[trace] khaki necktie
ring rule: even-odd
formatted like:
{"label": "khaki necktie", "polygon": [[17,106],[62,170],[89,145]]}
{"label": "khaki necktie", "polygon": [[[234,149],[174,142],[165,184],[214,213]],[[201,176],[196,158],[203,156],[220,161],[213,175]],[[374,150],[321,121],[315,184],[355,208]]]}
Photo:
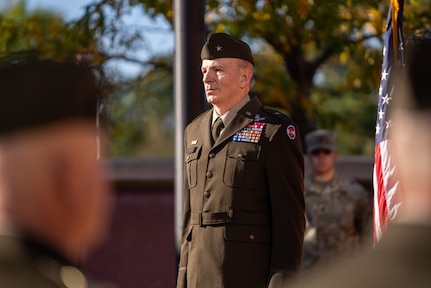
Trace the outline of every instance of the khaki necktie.
{"label": "khaki necktie", "polygon": [[218,117],[212,126],[212,133],[213,143],[215,143],[217,139],[220,134],[221,130],[225,127],[224,126],[222,119],[219,117]]}

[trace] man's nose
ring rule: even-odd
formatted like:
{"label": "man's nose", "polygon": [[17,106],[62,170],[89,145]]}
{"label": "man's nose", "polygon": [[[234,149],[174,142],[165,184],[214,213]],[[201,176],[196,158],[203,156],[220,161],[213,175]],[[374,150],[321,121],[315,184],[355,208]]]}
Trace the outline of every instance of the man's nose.
{"label": "man's nose", "polygon": [[202,81],[205,83],[211,82],[212,80],[212,76],[211,78],[210,73],[206,72],[207,73],[203,73],[202,76]]}

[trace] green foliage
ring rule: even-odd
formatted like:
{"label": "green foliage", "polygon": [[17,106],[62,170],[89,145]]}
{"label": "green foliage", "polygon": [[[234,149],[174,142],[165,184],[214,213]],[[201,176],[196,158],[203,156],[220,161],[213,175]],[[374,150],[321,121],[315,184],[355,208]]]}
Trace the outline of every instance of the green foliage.
{"label": "green foliage", "polygon": [[[141,31],[127,27],[122,20],[123,15],[127,15],[131,8],[125,0],[105,0],[89,2],[82,17],[76,21],[65,22],[61,15],[41,10],[26,12],[26,0],[20,0],[5,8],[0,13],[0,55],[9,61],[13,59],[22,59],[22,57],[45,58],[60,60],[72,59],[90,62],[100,73],[104,94],[104,103],[103,118],[107,125],[110,139],[110,156],[173,156],[174,147],[172,57],[162,57],[145,62],[130,56],[130,52],[145,49],[145,44]],[[109,65],[114,60],[122,60],[138,64],[149,69],[135,79],[124,79],[117,70],[112,70]]]}
{"label": "green foliage", "polygon": [[32,51],[38,54],[39,58],[64,59],[75,59],[77,55],[84,54],[95,49],[96,39],[90,34],[86,33],[85,27],[75,27],[75,30],[68,24],[63,21],[62,17],[46,11],[35,11],[27,14],[25,8],[26,1],[22,0],[4,11],[0,16],[0,56],[16,53]]}
{"label": "green foliage", "polygon": [[319,108],[316,113],[318,128],[327,129],[332,129],[337,131],[339,145],[338,149],[340,154],[345,154],[372,155],[374,151],[374,133],[376,109],[375,98],[364,99],[362,94],[344,92],[338,95],[333,92],[329,93],[321,92],[315,92],[312,96],[312,100]]}
{"label": "green foliage", "polygon": [[[377,92],[380,81],[382,54],[382,36],[384,32],[389,1],[365,0],[273,0],[206,0],[205,22],[209,31],[224,31],[243,38],[252,45],[256,61],[256,71],[253,90],[267,105],[280,108],[289,113],[300,126],[302,133],[318,127],[336,130],[340,136],[340,150],[342,154],[373,154]],[[139,29],[130,29],[122,20],[132,7],[139,8],[150,17],[163,17],[174,26],[173,0],[96,0],[88,4],[83,15],[77,21],[66,23],[61,16],[45,11],[25,12],[25,0],[20,0],[0,13],[0,55],[19,54],[24,51],[32,51],[32,55],[59,59],[72,58],[85,59],[99,69],[105,89],[105,115],[112,141],[110,152],[114,156],[146,156],[150,155],[173,156],[173,94],[172,55],[157,57],[148,61],[135,60],[130,52],[145,49],[147,40]],[[431,28],[431,2],[427,0],[412,0],[405,3],[404,21],[405,39],[421,30]],[[143,66],[144,72],[135,79],[122,79],[117,72],[107,69],[109,62],[120,59]]]}
{"label": "green foliage", "polygon": [[289,77],[283,64],[283,59],[276,53],[273,50],[269,45],[264,42],[255,43],[261,53],[254,55],[256,68],[252,90],[251,94],[258,95],[263,102],[268,106],[289,107],[289,103],[286,97],[286,92],[293,93],[295,84]]}
{"label": "green foliage", "polygon": [[[207,1],[206,23],[210,31],[227,32],[246,39],[262,39],[273,49],[268,49],[266,45],[258,46],[254,53],[263,54],[269,50],[278,56],[276,62],[267,61],[263,62],[270,67],[257,66],[258,71],[264,71],[265,76],[257,74],[254,90],[258,95],[271,95],[262,97],[265,104],[282,107],[288,111],[299,125],[303,133],[318,127],[337,130],[341,137],[341,151],[345,154],[372,154],[374,147],[374,137],[377,102],[377,92],[380,81],[382,50],[382,37],[385,30],[386,18],[389,1],[384,3],[374,0],[336,0],[332,1],[314,0],[279,1],[243,0],[229,0],[225,1]],[[418,0],[405,3],[405,33],[411,35],[420,28],[430,28],[430,1]],[[318,77],[320,83],[315,82]]]}
{"label": "green foliage", "polygon": [[171,0],[128,0],[130,5],[132,6],[137,5],[142,5],[144,12],[148,15],[152,17],[156,17],[157,16],[162,15],[173,25],[174,20],[173,1]]}
{"label": "green foliage", "polygon": [[[166,68],[156,68],[143,76],[127,82],[117,82],[112,94],[107,100],[106,104],[107,124],[109,136],[113,143],[110,150],[110,155],[114,157],[133,156],[152,156],[173,157],[174,147],[174,137],[173,92],[173,80],[171,70]],[[161,57],[158,62],[167,62],[167,67],[172,67],[171,58]]]}

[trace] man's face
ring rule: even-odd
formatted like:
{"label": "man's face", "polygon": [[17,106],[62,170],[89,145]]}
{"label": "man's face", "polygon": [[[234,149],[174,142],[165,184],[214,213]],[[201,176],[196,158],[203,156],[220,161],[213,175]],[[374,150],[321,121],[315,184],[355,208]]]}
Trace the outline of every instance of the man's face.
{"label": "man's face", "polygon": [[[0,168],[7,167],[3,170],[7,191],[3,191],[7,198],[7,207],[4,207],[13,223],[42,240],[62,251],[69,257],[76,257],[78,247],[83,253],[87,253],[102,241],[108,231],[109,219],[111,212],[111,188],[106,179],[104,161],[96,159],[99,152],[97,142],[99,134],[93,121],[69,120],[21,131],[2,139],[0,147]],[[103,147],[102,137],[100,137],[101,147]]]}
{"label": "man's face", "polygon": [[202,80],[204,85],[207,101],[216,106],[232,107],[244,97],[241,92],[242,86],[244,88],[242,80],[244,76],[244,68],[241,68],[239,64],[239,60],[234,58],[218,58],[220,59],[206,60],[202,61],[201,71],[203,76]]}
{"label": "man's face", "polygon": [[331,171],[334,167],[334,165],[336,158],[336,153],[337,152],[326,149],[315,149],[309,153],[309,157],[312,168],[314,173],[318,175],[324,174]]}

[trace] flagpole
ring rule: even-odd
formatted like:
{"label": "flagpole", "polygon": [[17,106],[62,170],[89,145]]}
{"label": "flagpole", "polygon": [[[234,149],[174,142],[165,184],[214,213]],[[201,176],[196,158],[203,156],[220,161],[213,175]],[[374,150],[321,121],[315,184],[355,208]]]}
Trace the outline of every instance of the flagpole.
{"label": "flagpole", "polygon": [[183,135],[186,124],[203,111],[204,107],[204,94],[201,80],[200,61],[200,51],[205,38],[204,17],[205,0],[174,0],[175,53],[174,77],[175,117],[175,156],[174,213],[175,243],[178,254],[180,249],[183,213],[183,167],[184,146],[183,139]]}

